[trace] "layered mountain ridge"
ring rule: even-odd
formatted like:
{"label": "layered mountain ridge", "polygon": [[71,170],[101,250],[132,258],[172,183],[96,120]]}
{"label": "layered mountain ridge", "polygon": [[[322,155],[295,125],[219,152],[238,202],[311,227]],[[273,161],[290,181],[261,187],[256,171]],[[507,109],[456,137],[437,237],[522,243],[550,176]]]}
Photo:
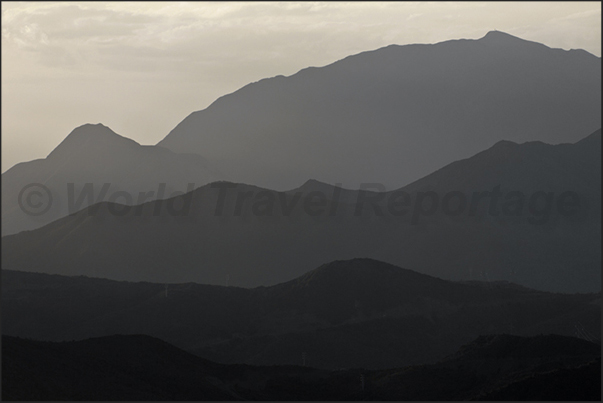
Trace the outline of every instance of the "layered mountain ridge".
{"label": "layered mountain ridge", "polygon": [[[216,182],[162,202],[149,202],[127,209],[115,203],[100,203],[32,232],[3,237],[2,268],[70,275],[81,274],[127,281],[193,282],[251,287],[288,281],[326,262],[359,257],[373,258],[441,278],[455,280],[504,280],[543,290],[569,292],[591,292],[600,290],[600,166],[600,130],[576,144],[549,145],[535,142],[516,145],[501,143],[468,159],[453,163],[397,191],[365,193],[310,181],[297,190],[278,192],[254,186],[224,182]],[[439,201],[436,209],[431,209],[428,198],[419,195],[434,192]],[[486,192],[471,211],[473,194]],[[458,210],[459,197],[466,197],[464,210]],[[443,202],[454,191],[458,201]],[[498,190],[502,194],[494,201],[492,194]]]}
{"label": "layered mountain ridge", "polygon": [[119,334],[144,334],[158,338],[210,360],[228,364],[242,363],[254,365],[297,365],[306,351],[308,366],[331,369],[360,367],[378,369],[432,363],[445,358],[480,335],[505,333],[517,336],[533,336],[552,333],[560,335],[581,337],[594,342],[600,338],[600,294],[559,294],[542,292],[508,283],[468,282],[450,282],[370,259],[353,259],[325,264],[296,279],[272,286],[249,289],[188,283],[171,284],[132,282],[20,272],[3,270],[2,295],[3,317],[3,333],[7,335],[54,341],[75,340]]}

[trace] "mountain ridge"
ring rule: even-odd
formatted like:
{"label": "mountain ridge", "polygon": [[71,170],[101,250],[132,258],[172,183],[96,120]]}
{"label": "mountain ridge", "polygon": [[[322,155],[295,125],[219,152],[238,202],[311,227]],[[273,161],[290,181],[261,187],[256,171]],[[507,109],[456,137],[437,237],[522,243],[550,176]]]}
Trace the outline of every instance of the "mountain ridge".
{"label": "mountain ridge", "polygon": [[138,142],[120,135],[101,123],[95,124],[88,123],[77,127],[46,157],[49,158],[65,158],[70,151],[79,151],[79,147],[86,146],[90,147],[89,143],[93,143],[92,146],[105,146],[110,147],[114,146],[129,147],[141,146]]}
{"label": "mountain ridge", "polygon": [[[566,292],[593,291],[600,278],[600,199],[600,155],[591,143],[601,142],[598,130],[586,143],[553,145],[530,143],[508,148],[499,146],[447,166],[404,188],[384,193],[366,193],[332,187],[320,182],[309,182],[310,190],[279,192],[260,187],[224,181],[202,186],[185,195],[139,205],[122,214],[123,209],[110,203],[98,204],[71,217],[61,219],[31,233],[3,237],[6,252],[2,256],[3,268],[71,274],[89,274],[121,280],[149,280],[163,282],[189,281],[250,287],[275,284],[292,279],[326,262],[357,257],[373,258],[441,278],[456,280],[486,279],[511,281],[533,288]],[[406,192],[413,202],[425,191],[435,192],[440,198],[452,191],[466,194],[467,207],[462,215],[451,216],[440,209],[433,214],[418,215],[411,204],[405,216],[392,211],[391,200]],[[579,210],[567,217],[552,207],[542,224],[534,224],[541,217],[525,211],[535,191],[550,192],[558,198],[565,192],[574,192],[579,198]],[[471,216],[467,211],[472,193],[493,192],[498,188],[502,195],[494,215],[489,212],[487,198]],[[527,197],[520,215],[500,214],[502,204],[511,191],[522,192]],[[316,188],[323,193],[317,216],[309,200]],[[102,250],[110,242],[115,242],[113,247]],[[367,202],[360,205],[362,196]]]}
{"label": "mountain ridge", "polygon": [[[295,280],[267,287],[262,286],[251,289],[190,283],[172,284],[115,281],[90,277],[74,277],[2,270],[3,333],[7,335],[57,341],[74,340],[118,334],[147,334],[216,362],[270,365],[286,365],[299,363],[299,353],[307,350],[310,365],[324,368],[359,367],[382,368],[430,363],[446,357],[481,334],[498,333],[523,336],[553,333],[568,336],[575,335],[577,322],[591,337],[600,338],[600,294],[559,294],[542,292],[510,284],[468,283],[446,281],[366,258],[327,263]],[[351,354],[363,345],[370,347],[366,354]]]}
{"label": "mountain ridge", "polygon": [[455,40],[431,44],[390,46],[349,56],[326,66],[303,69],[289,77],[279,76],[249,84],[217,100],[204,110],[193,112],[181,122],[158,144],[176,150],[203,150],[210,160],[236,181],[279,190],[290,189],[309,178],[354,188],[360,183],[381,181],[391,188],[399,188],[453,161],[468,157],[502,139],[517,141],[538,140],[553,144],[576,141],[580,132],[591,132],[600,127],[600,59],[592,55],[584,57],[520,39],[504,40],[510,47],[487,43],[502,34],[490,34],[479,40]]}

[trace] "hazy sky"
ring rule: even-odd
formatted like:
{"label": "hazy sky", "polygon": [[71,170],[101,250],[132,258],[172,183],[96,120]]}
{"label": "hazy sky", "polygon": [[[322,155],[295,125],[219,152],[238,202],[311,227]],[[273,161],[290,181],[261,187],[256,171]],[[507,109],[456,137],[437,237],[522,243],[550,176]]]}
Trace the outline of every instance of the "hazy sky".
{"label": "hazy sky", "polygon": [[308,66],[324,66],[349,55],[393,44],[432,43],[458,38],[477,39],[494,29],[561,49],[581,48],[601,57],[601,2],[505,2],[461,3],[444,2],[332,3],[212,3],[110,2],[70,3],[2,2],[2,172],[19,162],[46,157],[72,129],[85,123],[103,123],[118,133],[144,144],[155,144],[191,112],[205,108],[217,98],[254,81],[278,75],[290,75]]}

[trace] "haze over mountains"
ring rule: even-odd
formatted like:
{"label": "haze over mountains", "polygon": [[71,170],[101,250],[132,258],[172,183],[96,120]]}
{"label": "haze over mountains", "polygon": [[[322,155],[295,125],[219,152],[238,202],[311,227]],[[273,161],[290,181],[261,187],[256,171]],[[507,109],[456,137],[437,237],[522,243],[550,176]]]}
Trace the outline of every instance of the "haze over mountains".
{"label": "haze over mountains", "polygon": [[[600,127],[600,59],[582,50],[562,51],[493,30],[480,40],[454,40],[431,45],[394,45],[348,57],[325,67],[305,69],[290,77],[279,76],[248,85],[217,100],[207,109],[189,115],[155,147],[141,146],[101,125],[85,125],[77,128],[45,159],[19,164],[2,174],[2,236],[37,228],[74,211],[67,209],[67,183],[76,182],[76,195],[85,183],[94,183],[95,201],[105,183],[113,184],[101,201],[122,190],[135,196],[142,192],[155,192],[147,200],[158,198],[159,183],[167,183],[166,194],[186,190],[189,182],[198,187],[215,180],[223,179],[282,191],[294,188],[310,179],[356,189],[363,183],[381,183],[391,190],[417,180],[449,163],[475,154],[502,140],[519,142],[540,140],[548,143],[573,142]],[[41,215],[25,214],[18,205],[20,190],[32,183],[41,183],[49,188],[53,196],[52,209]],[[168,153],[164,146],[180,154]],[[77,209],[89,205],[87,199]]]}
{"label": "haze over mountains", "polygon": [[479,40],[453,40],[435,44],[391,46],[351,56],[324,67],[304,69],[290,77],[278,76],[250,84],[231,94],[221,97],[206,109],[192,113],[157,144],[178,152],[196,152],[204,156],[230,180],[278,190],[288,190],[311,178],[356,189],[360,183],[375,182],[386,184],[389,190],[406,185],[454,161],[465,158],[490,147],[500,140],[519,142],[540,141],[554,144],[575,141],[601,127],[601,59],[582,50],[564,51],[521,39],[499,31],[492,31]]}
{"label": "haze over mountains", "polygon": [[[600,290],[601,240],[600,205],[601,134],[599,130],[575,144],[548,145],[541,143],[518,144],[503,142],[466,160],[456,162],[400,190],[408,192],[411,203],[403,215],[389,209],[388,204],[399,192],[382,193],[374,206],[370,200],[360,206],[342,201],[358,199],[359,192],[341,191],[343,200],[333,201],[337,188],[309,181],[296,196],[296,190],[283,193],[242,184],[216,183],[163,202],[149,202],[128,210],[111,203],[100,203],[34,231],[3,237],[2,265],[4,269],[110,278],[116,280],[164,282],[192,282],[250,287],[275,284],[293,279],[326,262],[357,257],[369,257],[442,278],[454,280],[505,280],[542,290],[568,292],[594,292]],[[452,190],[467,194],[467,204],[462,214],[444,214],[442,207],[432,214],[421,214],[428,204],[417,204],[420,191],[434,191],[441,200]],[[490,213],[488,199],[477,204],[476,214],[470,215],[472,192],[494,192],[497,185],[502,193],[495,215]],[[568,190],[578,196],[580,202],[573,213],[566,215],[559,211],[559,197]],[[509,195],[514,191],[524,192],[521,210],[508,212]],[[323,205],[306,208],[312,190],[325,190]],[[538,191],[546,193],[538,203],[530,201]]]}
{"label": "haze over mountains", "polygon": [[98,123],[79,126],[47,158],[18,164],[2,175],[2,265],[3,399],[98,400],[415,400],[600,399],[601,279],[601,60],[582,50],[562,51],[493,30],[479,40],[454,40],[431,45],[394,45],[348,57],[325,67],[304,69],[290,77],[279,76],[252,83],[187,117],[156,146],[143,146]]}
{"label": "haze over mountains", "polygon": [[[86,124],[75,129],[45,158],[15,165],[2,175],[2,236],[39,227],[75,211],[69,211],[68,184],[74,184],[74,202],[78,206],[78,210],[94,203],[109,199],[118,192],[126,192],[132,196],[131,204],[139,204],[145,201],[169,197],[175,191],[185,192],[192,190],[187,184],[192,183],[195,188],[220,178],[219,174],[212,170],[201,156],[189,153],[178,154],[162,147],[154,146],[143,146],[132,140],[119,135],[102,124]],[[41,184],[47,187],[53,196],[50,210],[40,215],[26,214],[19,204],[19,196],[22,189],[29,184]],[[81,196],[87,194],[86,184],[91,184],[91,199]],[[139,192],[154,192],[139,201]],[[161,183],[165,184],[164,196],[159,195]],[[115,201],[127,204],[127,198],[121,197]],[[105,183],[111,185],[103,192]],[[34,205],[40,200],[33,200]]]}

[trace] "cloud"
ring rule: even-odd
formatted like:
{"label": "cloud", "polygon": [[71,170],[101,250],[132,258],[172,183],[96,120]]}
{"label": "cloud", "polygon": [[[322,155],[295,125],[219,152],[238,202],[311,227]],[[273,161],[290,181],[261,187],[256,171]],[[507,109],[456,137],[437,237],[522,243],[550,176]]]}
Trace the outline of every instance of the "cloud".
{"label": "cloud", "polygon": [[[266,57],[270,59],[299,59],[298,68],[306,67],[298,55],[310,56],[313,62],[327,63],[352,51],[363,51],[393,43],[421,42],[433,42],[449,39],[452,32],[455,37],[480,37],[494,27],[488,25],[488,17],[498,17],[496,29],[505,30],[505,11],[510,18],[508,5],[498,6],[496,14],[484,12],[485,4],[469,5],[465,3],[292,3],[146,3],[51,3],[38,6],[11,7],[3,11],[3,40],[11,41],[23,50],[39,53],[39,62],[55,66],[62,63],[68,68],[90,69],[90,64],[105,68],[138,71],[141,67],[141,60],[158,63],[156,68],[176,73],[187,69],[185,63],[196,64],[200,59],[230,61],[232,55],[238,55],[242,62]],[[601,10],[592,9],[559,16],[542,24],[541,33],[545,24],[562,26],[563,36],[569,38],[567,25],[578,31],[585,26],[592,26]],[[529,32],[520,21],[532,18],[527,12],[520,18],[515,14],[513,27]],[[570,38],[562,43],[572,43]]]}

